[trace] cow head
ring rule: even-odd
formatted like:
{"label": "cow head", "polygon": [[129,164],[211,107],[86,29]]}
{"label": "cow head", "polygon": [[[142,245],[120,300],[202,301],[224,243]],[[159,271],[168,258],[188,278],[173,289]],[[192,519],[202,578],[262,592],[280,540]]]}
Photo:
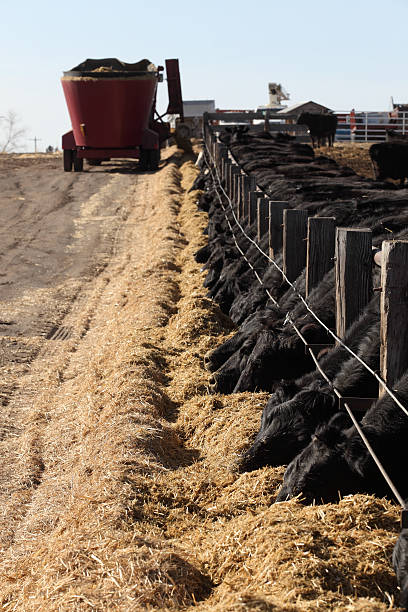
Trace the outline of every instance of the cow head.
{"label": "cow head", "polygon": [[327,425],[317,428],[309,444],[288,466],[285,473],[282,487],[275,501],[280,502],[300,495],[306,503],[321,502],[337,502],[340,494],[345,495],[359,490],[358,485],[361,479],[349,466],[344,456],[344,449],[347,442],[347,433],[344,429],[346,422],[343,413],[338,413]]}

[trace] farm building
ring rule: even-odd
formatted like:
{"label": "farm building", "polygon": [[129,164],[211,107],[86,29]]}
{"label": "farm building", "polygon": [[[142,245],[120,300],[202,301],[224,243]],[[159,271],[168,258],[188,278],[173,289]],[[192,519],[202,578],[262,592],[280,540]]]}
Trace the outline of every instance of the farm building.
{"label": "farm building", "polygon": [[[278,111],[279,115],[291,115],[295,114],[299,117],[303,112],[318,113],[326,113],[333,112],[329,108],[316,102],[312,101],[302,102]],[[292,122],[294,120],[289,120]]]}

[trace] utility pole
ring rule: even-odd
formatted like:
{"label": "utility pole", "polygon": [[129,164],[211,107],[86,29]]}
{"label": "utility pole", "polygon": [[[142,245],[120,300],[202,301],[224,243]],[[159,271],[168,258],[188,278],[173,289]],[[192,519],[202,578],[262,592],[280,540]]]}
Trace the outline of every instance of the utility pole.
{"label": "utility pole", "polygon": [[43,140],[40,138],[34,137],[33,139],[29,139],[34,142],[35,150],[34,152],[37,153],[37,142]]}

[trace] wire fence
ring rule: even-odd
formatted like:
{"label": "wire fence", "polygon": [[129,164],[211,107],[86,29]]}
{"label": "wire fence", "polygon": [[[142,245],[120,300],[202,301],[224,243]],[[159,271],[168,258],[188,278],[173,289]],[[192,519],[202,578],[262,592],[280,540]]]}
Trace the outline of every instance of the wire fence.
{"label": "wire fence", "polygon": [[[265,286],[261,278],[239,245],[233,227],[227,214],[227,210],[223,202],[222,194],[228,203],[228,208],[236,225],[242,234],[280,273],[299,299],[314,318],[333,338],[339,344],[369,372],[380,384],[384,390],[393,400],[400,409],[408,416],[408,411],[378,374],[371,368],[331,330],[325,324],[310,307],[305,299],[287,277],[279,265],[266,253],[262,249],[255,240],[250,237],[240,223],[233,208],[232,201],[222,185],[217,166],[204,137],[204,144],[206,151],[205,161],[211,176],[218,200],[224,212],[227,223],[237,249],[254,273],[258,281],[265,291],[271,301],[278,307],[279,303]],[[401,507],[405,511],[405,502],[366,437],[348,404],[344,402],[343,404],[356,429],[368,451]],[[320,374],[329,385],[339,400],[344,399],[322,368],[308,343],[291,318],[290,312],[286,312],[284,323],[289,323],[308,350]]]}

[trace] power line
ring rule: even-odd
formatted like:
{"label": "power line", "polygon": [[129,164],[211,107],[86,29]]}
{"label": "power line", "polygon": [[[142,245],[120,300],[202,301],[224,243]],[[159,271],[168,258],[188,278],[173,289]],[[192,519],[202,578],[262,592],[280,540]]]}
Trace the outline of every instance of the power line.
{"label": "power line", "polygon": [[31,139],[28,139],[34,142],[34,146],[35,148],[34,152],[37,153],[37,142],[41,141],[43,139],[35,137]]}

